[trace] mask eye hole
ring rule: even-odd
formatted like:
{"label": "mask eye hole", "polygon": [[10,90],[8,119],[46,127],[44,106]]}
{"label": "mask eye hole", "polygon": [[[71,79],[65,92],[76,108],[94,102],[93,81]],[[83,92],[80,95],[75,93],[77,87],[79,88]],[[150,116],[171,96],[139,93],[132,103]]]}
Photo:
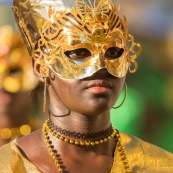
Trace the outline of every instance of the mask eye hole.
{"label": "mask eye hole", "polygon": [[79,48],[81,49],[77,49],[64,52],[64,53],[69,59],[81,61],[86,61],[91,58],[91,53],[88,49],[84,48]]}
{"label": "mask eye hole", "polygon": [[108,48],[105,53],[105,57],[108,59],[112,60],[118,58],[123,54],[124,50],[123,48],[113,47],[109,48]]}

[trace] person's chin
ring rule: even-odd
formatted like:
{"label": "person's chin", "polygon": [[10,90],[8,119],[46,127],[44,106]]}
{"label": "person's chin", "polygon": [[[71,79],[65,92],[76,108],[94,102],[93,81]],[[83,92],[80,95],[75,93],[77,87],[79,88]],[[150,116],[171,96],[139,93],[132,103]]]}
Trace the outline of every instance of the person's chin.
{"label": "person's chin", "polygon": [[110,106],[106,101],[102,100],[104,101],[98,100],[97,104],[90,105],[86,106],[90,109],[88,109],[88,113],[87,114],[92,116],[95,115],[100,115],[106,113],[110,108]]}

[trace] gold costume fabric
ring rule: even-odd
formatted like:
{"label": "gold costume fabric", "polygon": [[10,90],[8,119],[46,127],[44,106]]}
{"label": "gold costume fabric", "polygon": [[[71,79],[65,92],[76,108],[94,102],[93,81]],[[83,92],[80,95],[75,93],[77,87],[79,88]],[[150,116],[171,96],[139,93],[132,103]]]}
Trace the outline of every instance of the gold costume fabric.
{"label": "gold costume fabric", "polygon": [[[128,161],[132,171],[132,173],[173,173],[173,154],[166,151],[156,146],[143,141],[138,138],[134,136],[122,133],[120,134],[122,143],[123,147],[124,146]],[[18,149],[16,145],[16,141],[12,141],[12,142],[0,148],[0,167],[1,173],[40,173],[40,172],[35,165],[34,165],[24,157],[22,155]],[[125,173],[123,162],[120,160],[121,158],[118,152],[116,152],[114,161],[111,173]]]}

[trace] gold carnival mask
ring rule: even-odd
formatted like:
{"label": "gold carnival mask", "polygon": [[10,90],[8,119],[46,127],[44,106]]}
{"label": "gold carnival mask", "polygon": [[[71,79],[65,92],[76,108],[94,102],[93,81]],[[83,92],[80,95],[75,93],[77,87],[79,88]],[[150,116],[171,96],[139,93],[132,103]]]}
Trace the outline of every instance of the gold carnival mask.
{"label": "gold carnival mask", "polygon": [[37,82],[33,74],[32,68],[29,56],[21,37],[19,33],[14,33],[12,27],[8,25],[7,25],[0,28],[0,88],[1,88],[9,92],[15,93],[18,92],[23,92],[28,91],[32,89],[36,86]]}
{"label": "gold carnival mask", "polygon": [[[14,0],[14,4],[13,8],[16,19],[30,54],[40,65],[40,71],[43,77],[48,75],[48,67],[57,75],[60,77],[70,79],[81,79],[90,76],[102,68],[106,68],[111,75],[118,77],[122,77],[126,75],[129,68],[130,72],[135,72],[137,68],[136,58],[141,53],[141,45],[134,42],[134,39],[132,35],[128,34],[128,25],[125,17],[121,18],[119,16],[119,8],[115,6],[111,0],[35,0]],[[132,65],[134,69],[130,69]]]}

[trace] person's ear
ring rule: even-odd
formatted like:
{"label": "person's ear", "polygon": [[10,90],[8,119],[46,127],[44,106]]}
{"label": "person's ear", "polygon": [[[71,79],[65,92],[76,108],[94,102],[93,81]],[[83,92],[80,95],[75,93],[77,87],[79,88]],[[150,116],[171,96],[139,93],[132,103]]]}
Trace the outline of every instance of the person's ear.
{"label": "person's ear", "polygon": [[32,58],[32,64],[35,77],[41,82],[44,82],[44,77],[41,75],[40,70],[40,66],[41,68],[40,64],[39,64],[34,60]]}

